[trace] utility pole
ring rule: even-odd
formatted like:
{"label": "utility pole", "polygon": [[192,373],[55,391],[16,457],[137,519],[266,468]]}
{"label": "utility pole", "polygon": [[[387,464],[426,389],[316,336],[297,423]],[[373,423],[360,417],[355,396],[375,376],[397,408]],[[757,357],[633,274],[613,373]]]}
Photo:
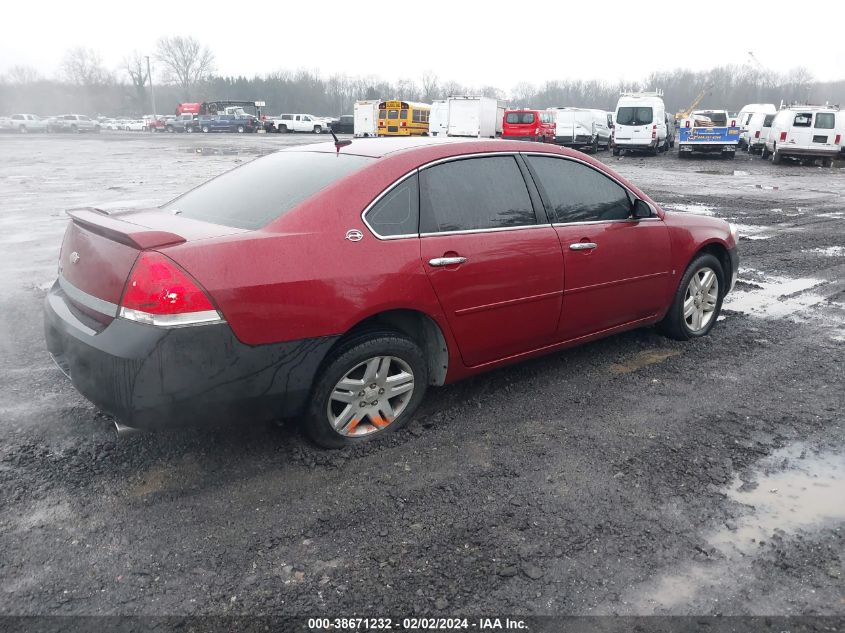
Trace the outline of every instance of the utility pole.
{"label": "utility pole", "polygon": [[154,91],[153,83],[151,73],[150,61],[150,57],[146,55],[147,68],[148,74],[148,78],[150,83],[150,87],[152,107],[152,113],[155,118],[156,115],[156,109]]}

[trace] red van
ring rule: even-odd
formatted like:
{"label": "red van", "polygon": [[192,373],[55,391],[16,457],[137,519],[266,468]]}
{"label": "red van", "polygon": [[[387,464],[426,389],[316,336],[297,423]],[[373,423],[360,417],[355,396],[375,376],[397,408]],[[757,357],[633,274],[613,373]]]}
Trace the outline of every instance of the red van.
{"label": "red van", "polygon": [[553,114],[545,110],[518,109],[516,110],[505,110],[503,124],[503,138],[514,140],[525,140],[541,142],[555,142],[555,126]]}

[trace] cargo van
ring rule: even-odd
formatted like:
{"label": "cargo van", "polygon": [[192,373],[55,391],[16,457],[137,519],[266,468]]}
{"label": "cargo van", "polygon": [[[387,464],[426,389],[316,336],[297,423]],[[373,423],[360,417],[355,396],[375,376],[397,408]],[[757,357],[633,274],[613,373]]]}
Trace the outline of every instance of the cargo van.
{"label": "cargo van", "polygon": [[753,113],[746,126],[746,133],[747,137],[746,148],[749,153],[756,153],[761,151],[770,131],[772,122],[775,117],[775,113],[768,114],[760,113]]}
{"label": "cargo van", "polygon": [[813,162],[817,159],[821,159],[824,166],[829,167],[838,155],[842,141],[842,129],[839,120],[839,108],[834,106],[795,105],[782,109],[774,117],[768,137],[763,147],[763,158],[771,156],[772,162],[779,165],[784,157]]}
{"label": "cargo van", "polygon": [[376,100],[360,100],[355,102],[353,110],[353,124],[354,136],[359,137],[375,137],[377,133],[378,107],[380,101]]}
{"label": "cargo van", "polygon": [[662,98],[663,92],[659,90],[654,92],[623,92],[618,101],[614,116],[614,126],[612,138],[613,155],[618,156],[622,151],[631,150],[647,151],[655,156],[660,151],[667,151],[671,145],[665,105]]}
{"label": "cargo van", "polygon": [[429,134],[432,136],[447,136],[448,132],[449,116],[449,108],[446,100],[433,100],[429,118]]}
{"label": "cargo van", "polygon": [[451,96],[447,98],[448,114],[448,135],[456,137],[496,138],[502,134],[503,117],[505,110],[505,105],[494,98],[479,96]]}
{"label": "cargo van", "polygon": [[599,147],[609,148],[611,134],[608,113],[602,110],[568,107],[556,107],[551,109],[555,119],[555,143],[569,147],[585,149],[597,152]]}
{"label": "cargo van", "polygon": [[748,127],[754,114],[776,114],[778,108],[773,104],[748,104],[743,107],[736,116],[737,124],[740,129],[740,137],[739,141],[741,147],[748,144]]}
{"label": "cargo van", "polygon": [[554,142],[555,132],[555,125],[552,112],[547,110],[523,109],[505,110],[504,116],[502,137],[513,140],[525,140],[541,142]]}

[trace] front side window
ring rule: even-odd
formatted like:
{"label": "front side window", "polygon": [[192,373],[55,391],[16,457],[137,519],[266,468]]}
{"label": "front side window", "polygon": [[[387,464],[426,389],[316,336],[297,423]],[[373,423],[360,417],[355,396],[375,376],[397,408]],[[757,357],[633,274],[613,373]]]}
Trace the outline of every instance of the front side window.
{"label": "front side window", "polygon": [[416,173],[392,189],[367,212],[365,218],[374,232],[383,237],[405,235],[416,235],[419,231],[419,196],[418,177]]}
{"label": "front side window", "polygon": [[626,190],[620,185],[602,173],[584,164],[574,161],[560,158],[537,156],[528,156],[527,160],[536,173],[553,209],[554,221],[560,223],[619,220],[630,218],[632,209],[632,202]]}
{"label": "front side window", "polygon": [[420,231],[424,233],[516,227],[536,224],[536,218],[525,182],[514,156],[492,156],[453,161],[427,168],[420,173],[420,200],[421,210]]}
{"label": "front side window", "polygon": [[642,107],[624,106],[619,108],[616,117],[616,123],[620,125],[626,125],[633,126],[651,124],[653,120],[653,109],[650,107]]}
{"label": "front side window", "polygon": [[814,127],[818,129],[834,129],[835,125],[835,117],[834,113],[828,112],[826,113],[817,113],[815,122]]}

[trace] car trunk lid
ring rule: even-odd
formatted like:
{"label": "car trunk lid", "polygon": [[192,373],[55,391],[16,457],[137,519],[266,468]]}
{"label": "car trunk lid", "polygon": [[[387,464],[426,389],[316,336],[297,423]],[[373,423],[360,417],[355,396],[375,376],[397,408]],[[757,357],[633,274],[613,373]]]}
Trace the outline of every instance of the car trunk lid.
{"label": "car trunk lid", "polygon": [[204,239],[243,232],[243,229],[221,226],[171,215],[157,210],[125,211],[111,215],[94,208],[68,210],[71,221],[66,231],[60,255],[59,270],[59,282],[73,307],[102,324],[108,324],[116,315],[126,281],[141,251],[172,247],[191,240]]}

